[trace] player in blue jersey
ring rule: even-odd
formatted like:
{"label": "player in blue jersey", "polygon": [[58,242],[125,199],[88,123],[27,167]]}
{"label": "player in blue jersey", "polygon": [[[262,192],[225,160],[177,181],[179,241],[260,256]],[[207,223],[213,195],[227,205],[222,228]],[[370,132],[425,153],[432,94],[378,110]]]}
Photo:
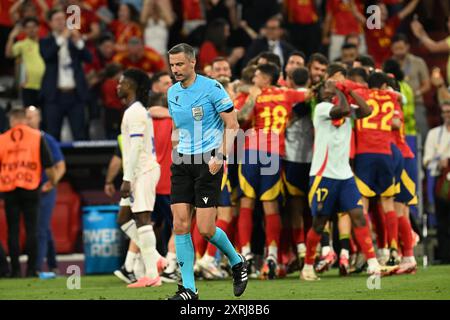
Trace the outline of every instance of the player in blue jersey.
{"label": "player in blue jersey", "polygon": [[221,84],[215,80],[196,74],[195,69],[196,60],[194,49],[188,45],[183,43],[175,46],[169,50],[169,61],[171,70],[177,82],[168,90],[168,99],[169,111],[179,135],[179,141],[176,152],[173,157],[171,184],[171,206],[173,218],[177,259],[181,269],[182,283],[178,291],[170,300],[198,300],[198,292],[195,287],[194,274],[194,250],[190,232],[192,207],[196,207],[196,221],[200,233],[226,255],[230,262],[233,272],[234,296],[240,296],[244,291],[248,281],[247,264],[244,258],[237,253],[225,233],[215,225],[218,204],[223,173],[223,163],[226,159],[226,155],[231,149],[239,127],[236,114],[233,110],[233,103]]}

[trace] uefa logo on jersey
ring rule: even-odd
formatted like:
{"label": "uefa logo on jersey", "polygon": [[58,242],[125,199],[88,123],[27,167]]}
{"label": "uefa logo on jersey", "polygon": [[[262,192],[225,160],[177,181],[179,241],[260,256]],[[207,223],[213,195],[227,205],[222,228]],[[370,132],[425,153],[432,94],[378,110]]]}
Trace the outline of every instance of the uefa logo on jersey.
{"label": "uefa logo on jersey", "polygon": [[202,120],[203,118],[204,113],[203,112],[203,107],[201,106],[197,106],[192,108],[192,115],[195,120],[198,121]]}

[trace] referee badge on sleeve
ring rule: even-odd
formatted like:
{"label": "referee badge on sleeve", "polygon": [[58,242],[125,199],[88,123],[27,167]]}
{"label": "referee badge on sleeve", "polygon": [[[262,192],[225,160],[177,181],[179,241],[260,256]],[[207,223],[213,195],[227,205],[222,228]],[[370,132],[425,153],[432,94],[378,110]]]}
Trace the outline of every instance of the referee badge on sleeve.
{"label": "referee badge on sleeve", "polygon": [[192,108],[192,115],[195,120],[198,121],[202,120],[203,118],[204,113],[203,112],[203,107],[201,106],[197,106]]}

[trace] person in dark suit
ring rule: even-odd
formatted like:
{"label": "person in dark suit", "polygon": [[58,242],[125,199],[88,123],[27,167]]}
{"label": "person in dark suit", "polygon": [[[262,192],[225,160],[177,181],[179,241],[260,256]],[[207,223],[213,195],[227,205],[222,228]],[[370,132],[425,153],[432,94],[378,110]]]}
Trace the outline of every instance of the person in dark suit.
{"label": "person in dark suit", "polygon": [[42,83],[41,93],[44,103],[44,115],[46,131],[60,141],[61,128],[65,116],[67,116],[69,121],[74,140],[84,140],[87,138],[85,122],[85,113],[84,109],[87,98],[88,89],[87,82],[82,67],[82,62],[91,62],[91,56],[79,31],[74,29],[70,30],[66,27],[66,17],[64,12],[58,9],[54,9],[48,12],[48,22],[52,32],[48,37],[40,40],[40,52],[46,64],[46,68]]}
{"label": "person in dark suit", "polygon": [[279,56],[281,61],[281,65],[284,66],[288,59],[290,55],[295,49],[292,45],[282,39],[283,32],[282,25],[282,20],[278,16],[274,16],[267,21],[264,28],[265,30],[265,37],[254,40],[250,45],[248,49],[244,60],[244,64],[247,64],[247,62],[262,52],[267,51],[271,52]]}

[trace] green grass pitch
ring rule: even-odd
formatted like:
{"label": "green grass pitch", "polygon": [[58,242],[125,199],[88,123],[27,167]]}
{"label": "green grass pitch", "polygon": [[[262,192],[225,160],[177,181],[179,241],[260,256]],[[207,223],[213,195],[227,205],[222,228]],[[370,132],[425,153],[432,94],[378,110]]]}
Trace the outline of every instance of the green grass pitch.
{"label": "green grass pitch", "polygon": [[[406,299],[422,300],[429,299],[441,299],[450,300],[450,265],[448,266],[431,266],[427,268],[419,268],[415,275],[407,275],[384,277],[380,279],[380,289],[367,289],[367,276],[363,274],[351,276],[344,278],[338,276],[338,271],[334,269],[321,276],[321,280],[316,282],[307,282],[299,280],[298,273],[293,274],[284,279],[268,281],[256,280],[250,280],[246,291],[243,296],[238,299],[232,295],[232,279],[217,281],[196,281],[201,300],[270,300],[325,299]],[[61,277],[51,280],[29,279],[0,279],[0,300],[11,299],[41,299],[45,300],[62,299],[102,300],[107,299],[131,299],[138,300],[142,299],[161,300],[165,299],[176,291],[176,284],[165,284],[158,288],[127,289],[123,282],[111,275],[101,276],[81,276],[81,289],[67,290],[67,277]]]}

